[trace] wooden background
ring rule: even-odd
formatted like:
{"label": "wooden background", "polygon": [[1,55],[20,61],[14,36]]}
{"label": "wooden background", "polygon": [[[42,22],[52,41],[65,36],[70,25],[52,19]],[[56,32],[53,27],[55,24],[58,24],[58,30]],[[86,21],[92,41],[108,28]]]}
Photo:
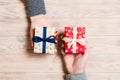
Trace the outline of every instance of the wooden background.
{"label": "wooden background", "polygon": [[[87,30],[87,36],[88,42],[90,46],[90,57],[89,61],[87,65],[86,71],[88,78],[88,80],[120,80],[120,0],[46,0],[47,15],[49,23],[51,23],[53,27],[58,27],[60,31],[61,30],[62,30],[64,26],[68,25],[77,26],[86,26]],[[64,80],[63,77],[65,73],[64,70],[64,66],[62,60],[62,59],[59,54],[51,55],[37,55],[32,53],[32,49],[30,49],[29,44],[29,25],[28,18],[26,14],[25,3],[24,5],[24,0],[0,0],[0,80]]]}

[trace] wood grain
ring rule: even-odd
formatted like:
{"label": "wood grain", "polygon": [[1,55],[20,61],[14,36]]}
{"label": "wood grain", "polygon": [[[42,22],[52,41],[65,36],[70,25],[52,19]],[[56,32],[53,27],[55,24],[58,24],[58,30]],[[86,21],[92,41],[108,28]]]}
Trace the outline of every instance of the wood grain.
{"label": "wood grain", "polygon": [[[87,30],[86,31],[86,35],[87,39],[90,49],[90,55],[88,63],[86,68],[86,72],[88,77],[88,80],[120,80],[120,5],[120,0],[74,0],[76,1],[70,0],[56,0],[52,1],[48,0],[45,0],[45,1],[47,12],[46,16],[48,21],[52,26],[58,28],[59,32],[63,32],[64,25],[65,26],[85,26]],[[62,59],[61,54],[56,53],[55,55],[43,55],[33,54],[31,47],[30,49],[29,34],[29,27],[30,23],[29,21],[29,17],[27,14],[26,6],[25,4],[25,0],[0,0],[0,80],[64,80],[65,75],[66,71],[63,60]]]}

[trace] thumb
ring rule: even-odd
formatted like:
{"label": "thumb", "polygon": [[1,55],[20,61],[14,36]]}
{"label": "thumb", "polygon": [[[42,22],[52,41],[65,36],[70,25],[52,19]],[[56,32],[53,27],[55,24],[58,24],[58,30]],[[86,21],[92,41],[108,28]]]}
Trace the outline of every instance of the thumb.
{"label": "thumb", "polygon": [[35,33],[35,28],[32,28],[31,26],[30,31],[30,39],[31,47],[35,46],[34,45],[34,43],[32,39]]}
{"label": "thumb", "polygon": [[62,49],[61,52],[64,57],[65,55],[65,53]]}

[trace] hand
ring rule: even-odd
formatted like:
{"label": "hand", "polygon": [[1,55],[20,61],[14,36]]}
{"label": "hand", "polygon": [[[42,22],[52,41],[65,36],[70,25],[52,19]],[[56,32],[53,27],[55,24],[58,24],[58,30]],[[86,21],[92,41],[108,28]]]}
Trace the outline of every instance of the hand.
{"label": "hand", "polygon": [[63,55],[66,67],[66,68],[68,72],[68,73],[72,74],[77,73],[81,73],[85,71],[86,64],[88,60],[89,52],[89,50],[88,45],[86,51],[84,55],[80,54],[65,54],[63,50],[61,51]]}
{"label": "hand", "polygon": [[46,20],[46,16],[41,14],[39,15],[38,15],[30,17],[31,22],[30,29],[30,37],[31,41],[30,39],[31,43],[31,47],[33,47],[34,44],[33,43],[32,39],[34,35],[36,25],[38,27],[42,27],[46,26],[46,27],[51,25],[49,24],[48,24]]}

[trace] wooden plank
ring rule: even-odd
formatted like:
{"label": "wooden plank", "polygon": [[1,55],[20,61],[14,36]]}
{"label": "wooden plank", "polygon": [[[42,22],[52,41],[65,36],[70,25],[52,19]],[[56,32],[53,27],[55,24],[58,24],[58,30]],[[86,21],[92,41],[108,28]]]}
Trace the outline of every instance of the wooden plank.
{"label": "wooden plank", "polygon": [[26,72],[18,73],[12,73],[8,72],[6,73],[0,73],[0,80],[57,80],[55,79],[60,80],[64,80],[64,75],[59,73],[24,73]]}
{"label": "wooden plank", "polygon": [[88,76],[88,80],[119,80],[120,78],[120,73],[88,73],[87,76]]}
{"label": "wooden plank", "polygon": [[[120,35],[120,30],[119,23],[120,17],[118,20],[117,18],[113,19],[84,19],[80,20],[82,19],[76,19],[75,17],[75,21],[70,19],[59,19],[53,18],[52,21],[50,17],[49,19],[49,23],[50,22],[52,26],[57,28],[60,33],[62,31],[63,33],[63,28],[66,26],[85,26],[87,30],[86,32],[88,36],[103,36],[107,35],[105,36],[109,35],[108,36],[112,35],[112,36],[116,35]],[[15,22],[11,22],[3,21],[5,22],[0,22],[0,32],[1,32],[0,36],[9,36],[24,35],[29,35],[28,32],[29,34],[29,29],[27,21],[23,20],[22,22],[21,18],[19,21]]]}
{"label": "wooden plank", "polygon": [[[0,0],[0,4],[1,10],[0,8],[0,13],[1,17],[0,15],[0,21],[9,21],[7,20],[11,21],[9,20],[13,21],[18,20],[22,18],[24,20],[26,17],[25,4],[23,4],[21,0],[17,0],[15,1],[16,0],[12,1],[2,1]],[[20,3],[16,3],[16,1],[18,2]],[[18,7],[18,5],[19,5],[19,6]]]}
{"label": "wooden plank", "polygon": [[[109,1],[111,0],[108,1],[106,0],[102,2],[103,1],[98,2],[100,1],[96,2],[97,1],[93,2],[90,2],[87,0],[87,3],[86,0],[85,1],[85,2],[81,0],[82,1],[76,0],[75,2],[69,1],[65,1],[58,3],[57,1],[51,2],[49,2],[49,4],[47,4],[47,7],[48,15],[56,17],[60,18],[58,17],[63,17],[64,15],[64,18],[74,18],[74,17],[83,19],[86,18],[108,18],[119,17],[119,13],[118,9],[119,11],[119,6],[116,4],[119,4],[119,0],[118,2],[116,1],[114,2],[113,0]],[[50,4],[54,4],[54,6],[57,6],[55,7],[54,7]],[[76,5],[71,5],[71,4],[75,4]],[[54,16],[53,13],[56,13]],[[52,7],[52,11],[50,10]],[[45,2],[47,3],[47,1]]]}
{"label": "wooden plank", "polygon": [[[64,77],[65,74],[61,73],[25,73],[27,72],[19,73],[14,73],[6,72],[8,73],[3,72],[5,73],[0,73],[0,80],[35,80],[33,79],[37,80],[41,80],[39,79],[46,80],[57,80],[55,79],[60,80],[64,80],[65,75]],[[108,79],[113,80],[119,80],[120,78],[120,74],[118,73],[87,73],[88,80],[97,80],[95,79],[100,80],[110,80]]]}
{"label": "wooden plank", "polygon": [[[65,68],[64,64],[63,66],[64,61],[63,63],[62,59],[60,55],[46,55],[30,54],[25,53],[21,54],[13,54],[9,53],[11,54],[0,54],[0,62],[1,60],[0,72],[42,72],[40,73],[46,72],[50,73],[54,72],[59,73],[64,72]],[[120,62],[119,64],[120,55],[97,55],[93,54],[95,55],[90,55],[90,56],[87,66],[86,71],[89,72],[106,72],[111,73],[120,72]]]}
{"label": "wooden plank", "polygon": [[[94,0],[88,1],[88,0],[81,0],[81,1],[77,0],[76,1],[69,1],[69,0],[61,0],[61,2],[60,3],[58,3],[58,0],[55,0],[54,2],[53,1],[46,1],[46,3],[52,4],[51,3],[55,3],[55,4],[63,4],[63,3],[68,5],[69,4],[69,5],[73,3],[74,4],[76,3],[78,5],[78,4],[83,4],[83,5],[93,5],[93,4],[96,4],[96,5],[104,5],[106,3],[106,5],[110,5],[110,4],[119,4],[120,2],[119,0],[100,0],[100,1],[94,1]],[[75,6],[75,5],[72,5]],[[68,3],[68,4],[67,3]]]}
{"label": "wooden plank", "polygon": [[120,41],[119,36],[100,36],[102,37],[98,36],[100,37],[95,36],[93,37],[89,37],[88,39],[88,43],[90,47],[90,53],[93,54],[99,55],[103,54],[101,55],[108,54],[109,55],[113,53],[113,55],[119,54],[120,50],[120,46],[119,48],[120,44],[119,45]]}

